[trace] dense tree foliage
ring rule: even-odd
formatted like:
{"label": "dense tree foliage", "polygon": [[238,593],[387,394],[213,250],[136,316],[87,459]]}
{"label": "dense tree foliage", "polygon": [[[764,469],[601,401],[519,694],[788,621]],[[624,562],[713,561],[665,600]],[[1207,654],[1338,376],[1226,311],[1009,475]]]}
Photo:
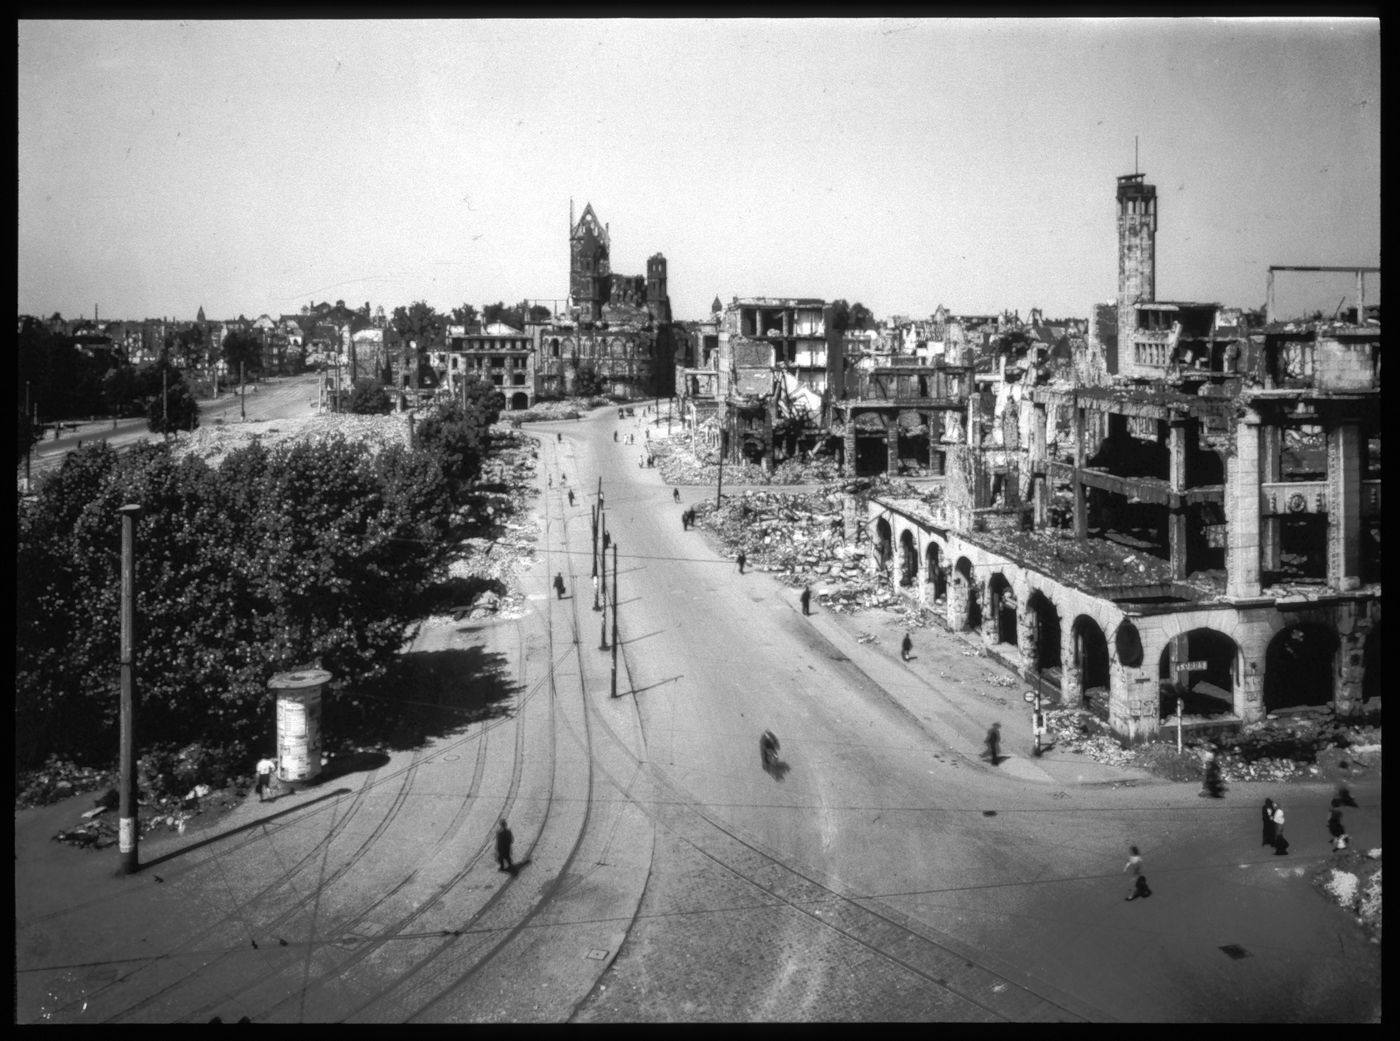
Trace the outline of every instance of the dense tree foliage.
{"label": "dense tree foliage", "polygon": [[577,396],[584,397],[601,396],[605,390],[605,382],[592,363],[585,362],[578,365],[573,393]]}
{"label": "dense tree foliage", "polygon": [[263,355],[261,340],[253,332],[238,330],[228,334],[223,343],[221,350],[223,359],[227,365],[231,378],[238,379],[241,363],[244,377],[251,376],[261,371]]}
{"label": "dense tree foliage", "polygon": [[434,454],[397,448],[374,455],[359,444],[338,439],[327,444],[300,443],[271,450],[256,444],[233,453],[216,469],[193,457],[178,459],[160,442],[120,455],[98,442],[71,454],[60,469],[40,482],[34,502],[19,502],[16,751],[21,766],[51,753],[110,755],[114,745],[118,684],[120,528],[117,508],[130,501],[143,507],[138,529],[138,673],[142,742],[258,740],[273,727],[267,679],[278,670],[315,664],[350,685],[380,673],[411,632],[423,592],[444,568],[452,503],[448,484]]}
{"label": "dense tree foliage", "polygon": [[178,431],[192,431],[199,425],[199,406],[184,378],[182,371],[169,366],[159,365],[148,371],[154,392],[146,399],[147,428],[154,433],[168,434]]}
{"label": "dense tree foliage", "polygon": [[479,475],[482,460],[490,448],[490,425],[497,421],[504,406],[504,398],[500,391],[486,380],[473,376],[465,381],[465,406],[460,395],[450,401],[438,403],[417,427],[418,444],[436,458],[444,474],[458,484],[473,480]]}
{"label": "dense tree foliage", "polygon": [[875,324],[875,318],[871,311],[862,303],[848,304],[846,300],[838,298],[830,303],[832,327],[838,333],[849,331],[860,331],[873,328]]}
{"label": "dense tree foliage", "polygon": [[393,410],[393,399],[383,384],[377,380],[365,378],[356,381],[349,398],[347,408],[349,412],[359,414],[386,414]]}
{"label": "dense tree foliage", "polygon": [[27,396],[32,412],[36,407],[40,423],[102,414],[105,407],[103,397],[103,378],[115,362],[105,351],[88,353],[78,348],[71,337],[53,333],[46,324],[26,317],[20,324],[17,345],[16,400],[22,409]]}

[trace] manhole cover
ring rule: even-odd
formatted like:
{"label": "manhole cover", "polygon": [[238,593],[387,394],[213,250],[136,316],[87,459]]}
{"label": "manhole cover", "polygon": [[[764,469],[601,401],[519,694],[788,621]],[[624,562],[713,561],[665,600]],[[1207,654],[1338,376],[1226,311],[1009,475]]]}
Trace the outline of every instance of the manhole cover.
{"label": "manhole cover", "polygon": [[604,949],[594,949],[587,952],[586,958],[593,960],[603,960],[607,957],[608,951]]}
{"label": "manhole cover", "polygon": [[997,811],[991,810],[982,811],[983,816],[988,817],[992,817],[997,815]]}
{"label": "manhole cover", "polygon": [[1232,944],[1220,947],[1221,950],[1233,959],[1237,960],[1245,958],[1250,956],[1250,952],[1238,945]]}

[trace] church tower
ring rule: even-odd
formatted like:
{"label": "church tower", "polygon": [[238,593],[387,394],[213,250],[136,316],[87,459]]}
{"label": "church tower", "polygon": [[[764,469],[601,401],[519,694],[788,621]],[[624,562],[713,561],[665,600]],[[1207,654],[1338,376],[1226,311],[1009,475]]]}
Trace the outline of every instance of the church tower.
{"label": "church tower", "polygon": [[596,321],[601,318],[603,304],[609,299],[611,284],[608,230],[598,221],[590,202],[570,231],[570,295],[575,304],[579,306],[583,317]]}
{"label": "church tower", "polygon": [[1144,182],[1145,174],[1136,173],[1117,177],[1118,279],[1118,316],[1117,349],[1107,355],[1108,371],[1115,374],[1132,366],[1132,334],[1136,324],[1133,306],[1135,302],[1152,302],[1155,298],[1155,233],[1157,229],[1157,203],[1155,186]]}
{"label": "church tower", "polygon": [[657,253],[649,258],[647,264],[646,289],[646,306],[654,321],[661,323],[670,323],[671,317],[667,281],[667,263],[663,254]]}

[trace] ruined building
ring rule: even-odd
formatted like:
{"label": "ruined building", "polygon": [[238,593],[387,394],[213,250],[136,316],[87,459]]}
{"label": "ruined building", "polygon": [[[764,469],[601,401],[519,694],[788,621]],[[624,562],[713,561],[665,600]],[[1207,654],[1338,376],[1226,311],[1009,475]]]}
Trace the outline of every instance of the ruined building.
{"label": "ruined building", "polygon": [[567,313],[532,328],[535,339],[535,388],[539,397],[554,397],[593,391],[629,397],[671,394],[674,365],[666,259],[659,252],[648,259],[646,276],[626,276],[612,272],[610,231],[588,204],[576,222],[570,212],[569,243],[569,301]]}
{"label": "ruined building", "polygon": [[[1181,711],[1189,730],[1229,728],[1304,706],[1330,705],[1344,714],[1361,708],[1380,694],[1380,325],[1364,307],[1361,271],[1353,322],[1312,320],[1249,329],[1239,314],[1210,305],[1169,305],[1151,299],[1151,246],[1156,220],[1154,193],[1136,175],[1119,179],[1120,237],[1119,366],[1135,372],[1100,385],[999,380],[995,402],[979,389],[967,398],[964,444],[949,446],[942,498],[873,497],[867,507],[874,554],[897,589],[937,610],[952,629],[979,629],[990,652],[1010,662],[1050,700],[1092,708],[1125,740],[1149,739]],[[1122,349],[1128,344],[1166,348],[1147,354]]]}

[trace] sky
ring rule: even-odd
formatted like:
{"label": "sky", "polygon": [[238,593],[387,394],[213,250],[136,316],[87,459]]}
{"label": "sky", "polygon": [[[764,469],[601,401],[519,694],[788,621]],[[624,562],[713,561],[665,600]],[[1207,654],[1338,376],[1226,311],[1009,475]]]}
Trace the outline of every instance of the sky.
{"label": "sky", "polygon": [[[567,296],[569,213],[589,204],[610,227],[613,271],[641,275],[651,254],[665,254],[674,317],[706,318],[715,296],[797,296],[862,301],[877,316],[1043,310],[1047,317],[1082,317],[1117,293],[1115,177],[1139,170],[1159,191],[1156,298],[1262,306],[1268,265],[1380,266],[1380,22],[1366,19],[792,19],[18,22],[18,313],[192,319],[201,305],[210,319],[296,312],[314,300],[392,308],[421,298],[438,308]],[[1353,303],[1352,276],[1278,275],[1281,314]]]}

